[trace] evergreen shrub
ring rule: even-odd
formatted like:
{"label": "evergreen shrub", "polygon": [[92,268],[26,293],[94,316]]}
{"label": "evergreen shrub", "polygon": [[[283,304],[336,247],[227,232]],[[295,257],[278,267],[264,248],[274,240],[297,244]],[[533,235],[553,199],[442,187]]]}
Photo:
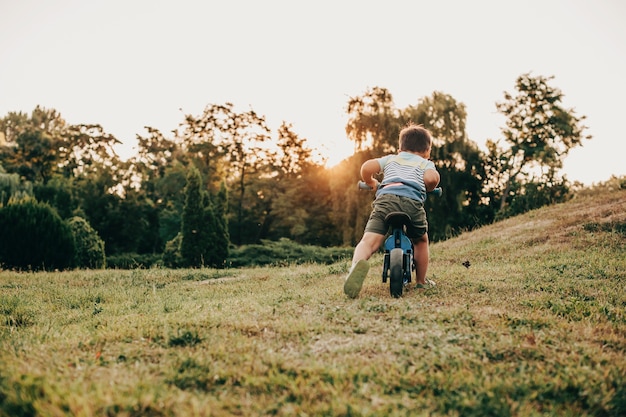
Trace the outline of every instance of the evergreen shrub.
{"label": "evergreen shrub", "polygon": [[103,241],[98,234],[84,218],[78,216],[74,216],[67,221],[72,231],[75,244],[75,249],[74,266],[79,268],[98,269],[104,268],[106,264],[105,245]]}
{"label": "evergreen shrub", "polygon": [[177,268],[183,266],[183,260],[181,252],[182,233],[179,232],[174,238],[166,243],[164,252],[162,257],[164,265],[170,268]]}
{"label": "evergreen shrub", "polygon": [[18,201],[9,201],[8,205],[0,209],[0,265],[4,268],[22,270],[46,270],[65,269],[72,266],[74,259],[75,245],[71,228],[49,204],[37,202],[34,198],[28,198]]}

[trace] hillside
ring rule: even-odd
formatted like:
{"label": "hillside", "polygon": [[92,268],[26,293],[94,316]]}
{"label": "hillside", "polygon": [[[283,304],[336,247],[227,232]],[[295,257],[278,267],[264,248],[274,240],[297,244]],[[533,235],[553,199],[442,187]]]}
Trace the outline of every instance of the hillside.
{"label": "hillside", "polygon": [[279,268],[107,271],[83,271],[32,274],[0,271],[0,416],[62,415],[189,416],[255,415],[402,416],[626,416],[626,190],[608,189],[582,193],[567,203],[539,209],[431,246],[431,275],[438,287],[424,291],[412,289],[399,299],[392,299],[380,279],[381,256],[376,256],[360,297],[353,301],[342,294],[342,283],[350,261],[329,265],[301,265]]}
{"label": "hillside", "polygon": [[443,243],[437,248],[442,251],[454,251],[458,253],[470,252],[475,256],[482,256],[486,259],[490,259],[494,253],[517,251],[525,257],[545,251],[550,252],[584,248],[588,244],[594,246],[598,244],[606,247],[616,239],[619,247],[619,238],[626,238],[626,190],[602,188],[594,191],[583,191],[567,203],[545,207],[480,229],[472,233],[467,233]]}
{"label": "hillside", "polygon": [[[490,225],[433,246],[431,253],[434,272],[448,277],[447,266],[459,267],[463,261],[469,261],[472,266],[458,277],[465,278],[476,278],[483,273],[490,273],[484,268],[492,268],[501,273],[518,266],[519,278],[535,279],[539,285],[542,277],[555,270],[565,277],[588,279],[609,278],[624,279],[624,260],[619,254],[624,252],[626,241],[626,190],[608,189],[582,192],[567,203],[546,207]],[[514,277],[507,273],[506,278],[510,279]],[[459,268],[462,272],[467,268]]]}

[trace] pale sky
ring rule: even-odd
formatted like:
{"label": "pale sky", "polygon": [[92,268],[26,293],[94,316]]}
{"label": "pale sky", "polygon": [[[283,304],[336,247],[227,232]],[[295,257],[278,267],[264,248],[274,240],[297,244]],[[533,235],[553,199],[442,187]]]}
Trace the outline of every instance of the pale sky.
{"label": "pale sky", "polygon": [[201,1],[179,0],[0,0],[0,118],[12,111],[31,112],[37,105],[58,110],[68,123],[97,123],[125,144],[118,150],[124,158],[134,154],[135,135],[146,133],[144,126],[155,127],[167,135],[183,121],[185,114],[199,115],[207,105],[232,102],[238,111],[252,110],[265,117],[274,134],[283,120],[293,125],[293,130],[335,163],[350,155],[354,145],[345,136],[347,101],[374,86],[387,88],[393,96],[396,107],[403,108],[438,90],[466,105],[468,137],[483,147],[486,139],[498,139],[505,120],[496,112],[495,103],[503,100],[503,91],[514,92],[516,78],[525,73],[555,77],[550,83],[565,94],[563,105],[586,117],[587,132],[595,137],[565,159],[565,172],[569,179],[589,183],[607,180],[612,175],[626,175],[624,122],[626,118],[626,2],[615,0],[478,0],[380,1],[358,0],[239,0]]}

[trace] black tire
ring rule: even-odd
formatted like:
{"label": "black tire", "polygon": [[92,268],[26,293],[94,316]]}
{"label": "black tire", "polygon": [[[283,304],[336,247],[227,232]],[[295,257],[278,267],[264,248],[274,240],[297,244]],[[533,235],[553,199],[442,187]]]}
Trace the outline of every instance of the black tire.
{"label": "black tire", "polygon": [[390,253],[390,293],[392,297],[397,298],[402,296],[403,286],[403,267],[404,253],[402,249],[398,248],[393,248]]}

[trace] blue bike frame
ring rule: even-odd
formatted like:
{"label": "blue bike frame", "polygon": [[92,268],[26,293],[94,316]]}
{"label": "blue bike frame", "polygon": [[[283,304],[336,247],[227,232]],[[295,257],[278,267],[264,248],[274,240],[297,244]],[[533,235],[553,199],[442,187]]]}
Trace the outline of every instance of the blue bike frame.
{"label": "blue bike frame", "polygon": [[395,249],[401,249],[402,253],[402,282],[404,286],[410,282],[413,268],[413,255],[414,249],[412,241],[408,237],[405,232],[406,225],[410,222],[410,218],[406,213],[398,212],[388,214],[385,221],[391,229],[391,233],[386,239],[383,246],[384,250],[382,281],[386,284],[391,266],[391,252]]}

